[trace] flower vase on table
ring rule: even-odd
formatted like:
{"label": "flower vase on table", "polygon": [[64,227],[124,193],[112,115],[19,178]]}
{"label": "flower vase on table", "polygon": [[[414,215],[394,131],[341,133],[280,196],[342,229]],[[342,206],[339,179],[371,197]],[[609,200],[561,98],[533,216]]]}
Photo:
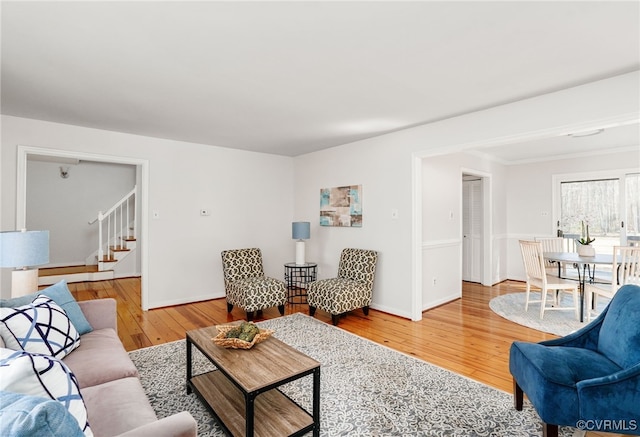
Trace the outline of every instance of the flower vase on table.
{"label": "flower vase on table", "polygon": [[595,256],[595,249],[592,245],[588,244],[589,245],[578,244],[577,247],[577,252],[579,256],[587,257],[591,257]]}
{"label": "flower vase on table", "polygon": [[577,252],[579,256],[590,257],[595,257],[595,248],[590,244],[596,240],[589,237],[589,227],[587,223],[586,228],[586,236],[585,233],[585,224],[583,220],[582,227],[581,238],[576,241]]}

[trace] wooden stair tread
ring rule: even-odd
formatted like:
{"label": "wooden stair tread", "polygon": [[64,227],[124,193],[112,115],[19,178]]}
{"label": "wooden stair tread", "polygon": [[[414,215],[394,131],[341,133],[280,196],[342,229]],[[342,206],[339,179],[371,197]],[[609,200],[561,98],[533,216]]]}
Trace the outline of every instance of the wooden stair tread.
{"label": "wooden stair tread", "polygon": [[114,252],[124,252],[131,251],[131,249],[129,249],[123,246],[110,246],[109,249]]}
{"label": "wooden stair tread", "polygon": [[40,277],[72,274],[83,273],[91,273],[98,272],[98,265],[89,265],[87,266],[72,266],[62,267],[44,268],[40,268],[38,272]]}

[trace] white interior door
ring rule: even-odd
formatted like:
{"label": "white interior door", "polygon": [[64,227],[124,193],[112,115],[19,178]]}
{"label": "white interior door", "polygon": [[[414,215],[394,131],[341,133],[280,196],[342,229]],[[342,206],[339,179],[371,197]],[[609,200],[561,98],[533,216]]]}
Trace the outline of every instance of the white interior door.
{"label": "white interior door", "polygon": [[482,179],[476,179],[474,180],[463,180],[463,255],[462,278],[465,281],[482,283],[482,265],[481,261],[482,251]]}

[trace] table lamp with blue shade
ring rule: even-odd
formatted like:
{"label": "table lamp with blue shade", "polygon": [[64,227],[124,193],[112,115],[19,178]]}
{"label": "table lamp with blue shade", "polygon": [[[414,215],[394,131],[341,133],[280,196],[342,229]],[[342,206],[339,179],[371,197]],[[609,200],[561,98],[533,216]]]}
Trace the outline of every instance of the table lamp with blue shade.
{"label": "table lamp with blue shade", "polygon": [[12,291],[11,296],[16,297],[32,293],[38,290],[38,268],[33,267],[49,263],[49,231],[28,231],[24,229],[19,231],[6,231],[0,232],[0,267],[10,267],[14,268],[12,275]]}
{"label": "table lamp with blue shade", "polygon": [[296,265],[305,265],[305,244],[304,240],[310,238],[310,222],[292,222],[292,238],[296,240],[296,256],[295,261]]}

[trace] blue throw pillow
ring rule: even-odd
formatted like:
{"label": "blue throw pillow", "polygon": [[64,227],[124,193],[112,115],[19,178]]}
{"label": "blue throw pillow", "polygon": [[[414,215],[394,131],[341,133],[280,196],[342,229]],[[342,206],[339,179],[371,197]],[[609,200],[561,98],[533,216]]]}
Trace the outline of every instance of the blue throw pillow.
{"label": "blue throw pillow", "polygon": [[54,400],[36,396],[32,396],[4,391],[0,391],[0,435],[4,436],[25,437],[29,436],[50,437],[66,436],[73,437],[83,437],[84,435],[75,418],[62,403]]}
{"label": "blue throw pillow", "polygon": [[54,285],[34,293],[28,295],[10,299],[4,299],[0,300],[0,307],[5,307],[14,308],[30,304],[38,295],[44,295],[50,298],[64,310],[77,331],[81,335],[91,332],[93,328],[87,320],[79,306],[69,290],[66,281],[62,280]]}

